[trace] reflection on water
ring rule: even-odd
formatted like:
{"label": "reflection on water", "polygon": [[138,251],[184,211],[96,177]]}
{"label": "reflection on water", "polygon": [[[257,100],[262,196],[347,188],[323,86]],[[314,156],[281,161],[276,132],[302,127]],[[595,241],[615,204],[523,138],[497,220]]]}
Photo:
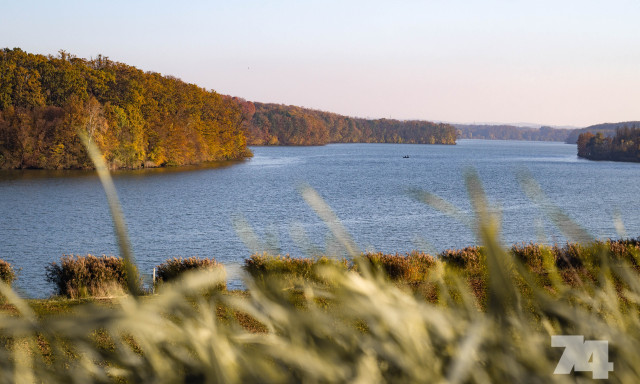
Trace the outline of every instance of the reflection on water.
{"label": "reflection on water", "polygon": [[0,182],[4,181],[19,180],[33,180],[51,178],[78,177],[94,177],[96,176],[94,171],[84,170],[36,170],[28,169],[26,170],[0,170]]}
{"label": "reflection on water", "polygon": [[[151,176],[161,174],[181,173],[228,167],[249,161],[246,159],[242,160],[235,160],[211,162],[195,165],[189,165],[177,167],[168,167],[146,168],[127,170],[127,169],[111,171],[113,177],[142,176]],[[97,177],[94,170],[52,170],[30,169],[23,169],[21,170],[0,170],[0,182],[12,180],[33,180],[51,178],[70,178]]]}
{"label": "reflection on water", "polygon": [[[438,250],[476,244],[474,231],[457,221],[415,200],[407,191],[416,189],[428,191],[447,200],[468,214],[472,214],[463,175],[467,167],[475,167],[491,201],[502,208],[504,243],[536,241],[541,230],[548,242],[564,241],[562,233],[521,190],[516,175],[524,168],[535,178],[548,197],[597,238],[616,237],[615,213],[620,211],[620,218],[630,236],[640,236],[640,164],[583,161],[576,158],[576,146],[556,143],[504,142],[461,140],[457,146],[374,144],[339,144],[320,147],[257,147],[252,149],[256,156],[245,161],[184,168],[166,168],[116,172],[114,179],[124,210],[136,259],[142,273],[150,275],[155,266],[172,257],[213,257],[227,266],[231,287],[239,287],[243,262],[251,253],[233,230],[231,217],[243,215],[261,241],[294,256],[302,256],[306,248],[325,248],[328,228],[306,204],[297,191],[302,182],[314,187],[337,214],[360,248],[388,252],[406,252],[413,249]],[[42,297],[51,293],[51,286],[46,283],[44,266],[66,254],[118,254],[104,193],[96,176],[87,171],[16,171],[0,173],[0,257],[22,269],[16,286],[30,296]],[[309,241],[303,248],[296,244],[303,231]]]}

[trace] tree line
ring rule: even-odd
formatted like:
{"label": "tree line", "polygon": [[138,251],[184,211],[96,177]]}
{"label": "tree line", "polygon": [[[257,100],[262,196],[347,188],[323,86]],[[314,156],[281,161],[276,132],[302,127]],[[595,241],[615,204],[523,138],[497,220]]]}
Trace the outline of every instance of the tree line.
{"label": "tree line", "polygon": [[246,145],[321,145],[329,143],[396,143],[455,144],[457,132],[453,125],[423,121],[377,120],[348,117],[333,113],[276,104],[253,103],[240,98],[227,96],[184,82],[177,78],[141,70],[100,55],[92,59],[83,59],[61,50],[57,56],[26,53],[18,48],[0,50],[0,169],[83,169],[93,168],[79,137],[79,132],[85,133],[101,150],[111,169],[152,167],[193,164],[211,161],[237,159],[252,155]]}
{"label": "tree line", "polygon": [[4,48],[0,53],[0,169],[36,168],[51,169],[79,169],[92,167],[78,136],[79,131],[84,132],[102,151],[106,161],[113,168],[133,168],[191,164],[212,161],[242,158],[251,154],[246,145],[246,129],[250,117],[239,100],[186,83],[174,77],[143,71],[128,65],[112,61],[102,55],[90,60],[78,58],[63,51],[56,57],[27,53],[18,48],[12,49]]}
{"label": "tree line", "polygon": [[453,124],[459,131],[459,138],[464,139],[506,140],[544,141],[565,141],[570,133],[570,131],[565,129],[561,129],[544,126],[537,128],[519,127],[511,125],[487,125],[465,124]]}
{"label": "tree line", "polygon": [[616,130],[616,134],[612,137],[607,136],[601,132],[594,134],[590,132],[586,132],[579,135],[577,142],[578,152],[578,156],[592,160],[606,160],[617,161],[640,162],[640,124],[633,126],[625,126]]}
{"label": "tree line", "polygon": [[276,104],[254,103],[255,111],[249,125],[249,145],[323,145],[329,143],[399,143],[422,144],[455,144],[457,135],[456,129],[452,125],[425,121],[404,121],[389,119],[367,119],[348,117],[333,113],[292,106]]}
{"label": "tree line", "polygon": [[600,132],[606,137],[611,137],[615,136],[617,129],[627,127],[640,126],[640,121],[628,121],[624,122],[610,123],[605,123],[588,126],[588,127],[571,131],[565,142],[569,144],[577,144],[578,139],[579,135],[583,133],[590,132],[593,134]]}

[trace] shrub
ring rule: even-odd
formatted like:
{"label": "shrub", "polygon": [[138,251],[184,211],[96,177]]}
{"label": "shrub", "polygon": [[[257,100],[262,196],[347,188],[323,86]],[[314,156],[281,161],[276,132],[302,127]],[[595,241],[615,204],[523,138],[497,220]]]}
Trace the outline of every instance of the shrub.
{"label": "shrub", "polygon": [[332,265],[345,269],[349,269],[349,263],[346,259],[338,260],[329,258],[325,256],[313,258],[293,258],[288,255],[283,256],[279,255],[275,256],[264,253],[260,255],[256,254],[245,260],[244,269],[255,279],[275,275],[287,275],[296,278],[301,278],[306,280],[317,281],[322,280],[317,273],[317,267]]}
{"label": "shrub", "polygon": [[46,279],[56,286],[56,294],[73,298],[92,296],[108,296],[122,293],[127,289],[125,264],[122,258],[111,256],[104,256],[99,257],[91,255],[83,256],[65,255],[60,260],[60,264],[54,262],[46,266]]}
{"label": "shrub", "polygon": [[613,258],[619,260],[624,260],[630,262],[637,270],[640,264],[640,238],[636,239],[629,239],[609,240],[604,243],[604,246],[611,256]]}
{"label": "shrub", "polygon": [[446,250],[440,253],[437,257],[441,260],[444,261],[450,265],[456,266],[461,268],[476,267],[482,264],[484,248],[476,246],[470,246],[472,247],[467,247],[460,250]]}
{"label": "shrub", "polygon": [[586,254],[584,245],[573,243],[567,243],[564,247],[560,248],[557,244],[553,246],[553,253],[555,257],[556,261],[557,267],[561,269],[574,268],[579,268],[583,266],[586,259]]}
{"label": "shrub", "polygon": [[0,260],[0,280],[10,285],[15,279],[16,277],[15,272],[11,264],[3,260]]}
{"label": "shrub", "polygon": [[402,255],[396,253],[395,255],[379,253],[367,253],[362,255],[363,260],[367,261],[372,267],[382,269],[388,278],[394,281],[401,281],[411,283],[418,282],[426,280],[427,275],[429,268],[435,264],[435,260],[433,256],[419,252],[414,251],[408,254]]}
{"label": "shrub", "polygon": [[525,243],[511,245],[510,253],[521,262],[536,271],[541,271],[544,267],[544,252],[551,254],[552,249],[549,247],[532,243],[525,244]]}
{"label": "shrub", "polygon": [[[176,279],[186,272],[200,270],[212,270],[218,268],[225,268],[213,258],[200,258],[196,257],[182,258],[174,258],[167,260],[156,267],[156,283],[165,283]],[[220,288],[225,289],[227,285],[223,284]]]}

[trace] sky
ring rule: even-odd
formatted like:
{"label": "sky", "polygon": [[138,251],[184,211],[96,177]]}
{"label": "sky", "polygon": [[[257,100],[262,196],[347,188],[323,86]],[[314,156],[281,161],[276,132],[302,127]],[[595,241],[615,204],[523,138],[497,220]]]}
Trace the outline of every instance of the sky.
{"label": "sky", "polygon": [[359,117],[432,120],[461,123],[501,123],[583,127],[597,123],[640,120],[640,0],[485,0],[361,1],[337,0],[260,1],[256,0],[200,1],[155,0],[65,1],[0,0],[0,47],[18,47],[30,53],[53,54],[61,50],[88,59],[100,54],[147,71],[160,72],[220,93],[255,101],[295,105]]}

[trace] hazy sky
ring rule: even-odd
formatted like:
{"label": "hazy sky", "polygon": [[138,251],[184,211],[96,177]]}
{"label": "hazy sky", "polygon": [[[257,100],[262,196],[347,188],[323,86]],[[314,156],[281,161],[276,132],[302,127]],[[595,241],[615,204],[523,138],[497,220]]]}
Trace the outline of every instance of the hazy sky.
{"label": "hazy sky", "polygon": [[361,117],[437,120],[455,122],[494,122],[584,126],[604,122],[640,120],[640,1],[636,0],[424,1],[304,1],[176,1],[63,1],[0,0],[0,47],[19,47],[31,53],[55,54],[62,49],[85,59],[101,54],[147,71],[169,74],[218,92],[256,101],[297,105]]}

